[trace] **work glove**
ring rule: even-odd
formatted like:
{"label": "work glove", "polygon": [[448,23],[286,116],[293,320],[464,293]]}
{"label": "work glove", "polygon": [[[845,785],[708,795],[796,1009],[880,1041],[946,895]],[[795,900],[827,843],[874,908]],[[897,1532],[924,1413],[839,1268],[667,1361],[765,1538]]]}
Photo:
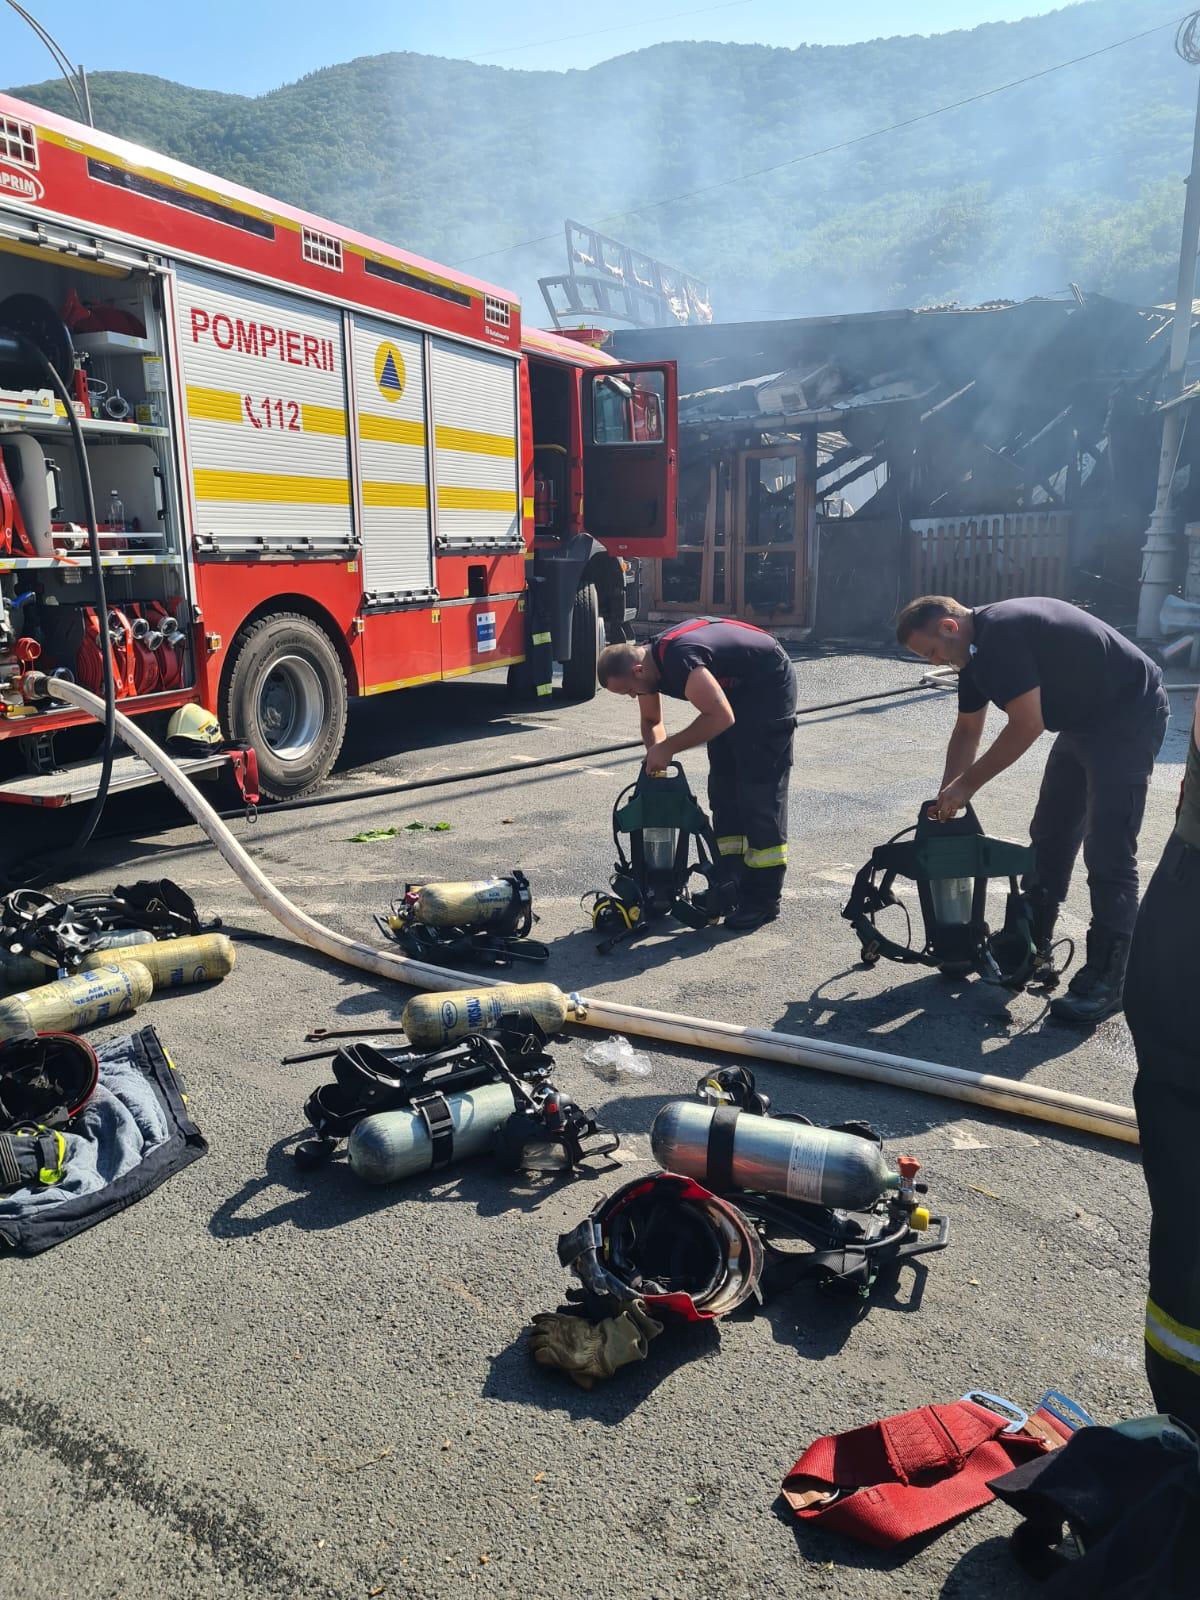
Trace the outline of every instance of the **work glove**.
{"label": "work glove", "polygon": [[542,1365],[562,1369],[582,1388],[590,1391],[597,1379],[611,1377],[619,1367],[646,1358],[649,1341],[662,1332],[663,1324],[650,1317],[642,1301],[633,1301],[617,1315],[592,1323],[581,1317],[554,1313],[542,1313],[534,1316],[530,1346],[535,1361]]}

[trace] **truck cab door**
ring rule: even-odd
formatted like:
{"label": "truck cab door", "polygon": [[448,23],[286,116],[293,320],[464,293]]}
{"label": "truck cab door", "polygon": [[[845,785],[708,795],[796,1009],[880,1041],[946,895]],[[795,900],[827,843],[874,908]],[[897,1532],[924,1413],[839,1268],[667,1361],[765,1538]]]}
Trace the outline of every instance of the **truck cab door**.
{"label": "truck cab door", "polygon": [[587,531],[617,557],[670,559],[677,549],[677,378],[673,361],[582,371],[583,404],[584,524]]}

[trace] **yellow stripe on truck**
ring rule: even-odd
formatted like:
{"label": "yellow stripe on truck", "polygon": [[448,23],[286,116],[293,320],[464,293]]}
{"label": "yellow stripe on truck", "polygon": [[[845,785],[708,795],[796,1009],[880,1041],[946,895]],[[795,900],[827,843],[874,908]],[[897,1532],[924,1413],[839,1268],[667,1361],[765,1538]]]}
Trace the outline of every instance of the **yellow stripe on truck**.
{"label": "yellow stripe on truck", "polygon": [[195,496],[198,501],[219,501],[244,504],[255,503],[350,505],[350,486],[345,478],[198,469],[193,473]]}
{"label": "yellow stripe on truck", "polygon": [[504,490],[476,489],[446,485],[438,487],[437,500],[439,508],[446,510],[511,512],[515,513],[517,509],[517,496],[514,491]]}
{"label": "yellow stripe on truck", "polygon": [[[241,424],[249,421],[244,412],[243,397],[240,393],[193,386],[187,386],[187,408],[191,420],[209,420],[227,423]],[[299,406],[301,429],[305,432],[345,437],[347,426],[345,409],[304,403]]]}
{"label": "yellow stripe on truck", "polygon": [[328,407],[305,403],[301,403],[301,426],[304,432],[341,436],[345,436],[347,429],[346,411],[342,408]]}
{"label": "yellow stripe on truck", "polygon": [[358,419],[360,439],[376,442],[424,446],[426,437],[425,425],[419,421],[400,418],[383,417],[368,413],[360,413]]}
{"label": "yellow stripe on truck", "polygon": [[438,425],[435,430],[435,437],[438,448],[457,452],[488,455],[516,459],[516,440],[511,436],[484,432],[443,425]]}
{"label": "yellow stripe on truck", "polygon": [[238,423],[242,421],[242,400],[240,394],[207,388],[188,386],[186,390],[188,415],[192,419]]}
{"label": "yellow stripe on truck", "polygon": [[428,493],[425,484],[364,481],[362,485],[363,505],[372,508],[393,508],[400,507],[425,509],[428,505]]}

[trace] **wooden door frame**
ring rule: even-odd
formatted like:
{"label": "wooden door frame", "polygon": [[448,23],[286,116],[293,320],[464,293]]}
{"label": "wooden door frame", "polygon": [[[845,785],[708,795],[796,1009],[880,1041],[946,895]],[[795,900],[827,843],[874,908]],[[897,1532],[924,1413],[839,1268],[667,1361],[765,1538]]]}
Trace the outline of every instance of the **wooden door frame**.
{"label": "wooden door frame", "polygon": [[[736,474],[736,451],[719,451],[710,456],[708,463],[708,491],[705,508],[704,539],[702,546],[679,546],[679,556],[700,552],[700,594],[695,602],[666,601],[663,597],[663,560],[653,562],[652,610],[670,615],[693,616],[707,614],[735,616],[733,563],[731,558],[733,545],[733,523],[732,487]],[[723,463],[728,464],[723,507],[725,542],[722,548],[726,557],[726,600],[718,607],[712,600],[716,547],[716,527],[720,494],[720,470]]]}
{"label": "wooden door frame", "polygon": [[[793,602],[794,610],[773,614],[769,623],[790,626],[804,625],[807,621],[809,597],[815,483],[809,468],[810,457],[815,453],[815,438],[806,435],[805,439],[789,444],[748,448],[737,451],[735,509],[732,544],[736,553],[734,578],[729,574],[727,557],[727,587],[734,582],[735,614],[748,620],[744,590],[744,558],[751,553],[792,550],[796,556]],[[792,545],[748,545],[748,507],[746,463],[751,460],[775,459],[792,457],[796,464],[794,508],[794,541]],[[731,544],[727,535],[727,550]]]}

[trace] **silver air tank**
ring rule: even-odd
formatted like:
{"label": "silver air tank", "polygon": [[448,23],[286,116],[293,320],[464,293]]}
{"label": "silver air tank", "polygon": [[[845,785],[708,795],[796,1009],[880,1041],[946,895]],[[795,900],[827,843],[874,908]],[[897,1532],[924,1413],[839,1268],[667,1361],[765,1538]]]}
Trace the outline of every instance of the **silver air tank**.
{"label": "silver air tank", "polygon": [[[348,1142],[347,1156],[350,1167],[359,1177],[370,1183],[385,1184],[431,1169],[433,1162],[433,1146],[428,1126],[418,1110],[398,1109],[367,1116],[353,1129]],[[487,1153],[492,1148],[501,1129],[514,1112],[513,1091],[505,1084],[489,1084],[465,1093],[447,1096],[445,1101],[453,1123],[450,1163]]]}
{"label": "silver air tank", "polygon": [[[786,1196],[790,1199],[831,1208],[855,1210],[870,1208],[884,1192],[901,1189],[901,1175],[890,1169],[878,1145],[867,1138],[739,1110],[733,1130],[732,1181],[737,1188]],[[709,1186],[714,1180],[710,1164],[710,1140],[715,1108],[695,1101],[675,1101],[661,1108],[651,1128],[653,1156],[665,1170],[686,1176]]]}

